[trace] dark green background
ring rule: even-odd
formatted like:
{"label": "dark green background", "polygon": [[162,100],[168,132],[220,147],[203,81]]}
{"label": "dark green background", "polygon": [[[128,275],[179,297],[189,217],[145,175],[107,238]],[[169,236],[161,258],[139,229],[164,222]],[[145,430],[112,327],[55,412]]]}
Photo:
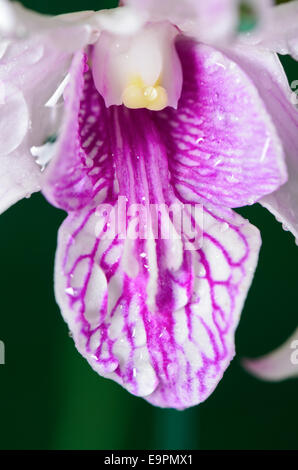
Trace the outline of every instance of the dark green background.
{"label": "dark green background", "polygon": [[[65,214],[52,207],[39,195],[34,195],[31,199],[22,201],[0,217],[1,263],[1,299],[0,338],[6,344],[6,364],[0,367],[0,449],[254,449],[298,449],[298,381],[291,380],[276,384],[263,383],[250,376],[240,367],[240,357],[261,355],[276,347],[290,335],[297,325],[298,250],[291,235],[283,231],[281,227],[266,210],[257,205],[240,211],[262,230],[263,245],[257,272],[242,317],[236,338],[238,354],[214,393],[204,404],[183,412],[154,408],[141,399],[131,396],[119,386],[96,375],[76,351],[54,300],[52,276],[57,230]],[[57,0],[51,1],[26,0],[25,4],[36,10],[53,14],[76,10],[97,9],[117,4],[110,1]],[[298,65],[286,57],[284,61],[291,81],[298,78]]]}

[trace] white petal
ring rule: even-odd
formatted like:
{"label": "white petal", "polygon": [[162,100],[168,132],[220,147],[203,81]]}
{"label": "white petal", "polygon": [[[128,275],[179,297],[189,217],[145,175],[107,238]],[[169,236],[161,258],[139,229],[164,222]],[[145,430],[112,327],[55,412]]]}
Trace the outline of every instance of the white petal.
{"label": "white petal", "polygon": [[152,21],[162,21],[166,20],[177,26],[183,33],[192,35],[200,41],[207,42],[221,41],[234,34],[236,30],[238,18],[238,5],[237,0],[174,0],[124,0],[124,4],[132,6],[138,11],[147,12]]}
{"label": "white petal", "polygon": [[126,35],[130,35],[135,33],[139,31],[145,23],[148,18],[147,13],[143,10],[139,11],[135,9],[128,6],[112,9],[108,10],[102,10],[94,14],[92,18],[90,18],[90,24],[97,27],[102,30],[115,34]]}
{"label": "white petal", "polygon": [[250,44],[257,44],[280,54],[290,54],[296,59],[298,59],[298,1],[294,0],[282,5],[279,5],[267,10],[263,29],[260,29],[257,33],[249,34],[242,38],[242,40]]}
{"label": "white petal", "polygon": [[293,335],[281,346],[273,352],[260,358],[244,361],[244,365],[247,370],[258,377],[265,380],[272,381],[278,381],[293,377],[298,377],[298,328]]}
{"label": "white petal", "polygon": [[0,82],[0,137],[1,135],[0,144],[0,155],[8,154],[19,146],[27,132],[29,125],[29,112],[27,104],[21,91],[9,83]]}
{"label": "white petal", "polygon": [[19,3],[6,0],[0,0],[0,36],[9,37],[21,37],[25,35],[29,32],[32,34],[32,32],[45,27],[51,21],[51,17],[39,14],[24,7]]}

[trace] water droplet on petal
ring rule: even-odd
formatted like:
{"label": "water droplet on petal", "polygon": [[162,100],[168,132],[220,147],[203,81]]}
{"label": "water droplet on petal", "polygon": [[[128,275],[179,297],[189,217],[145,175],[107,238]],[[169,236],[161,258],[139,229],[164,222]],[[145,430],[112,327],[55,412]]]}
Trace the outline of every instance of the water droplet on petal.
{"label": "water droplet on petal", "polygon": [[226,223],[222,223],[220,229],[221,232],[224,232],[228,230],[229,228],[229,224],[225,222]]}
{"label": "water droplet on petal", "polygon": [[205,277],[206,275],[206,270],[204,266],[202,265],[199,270],[199,276],[201,277]]}

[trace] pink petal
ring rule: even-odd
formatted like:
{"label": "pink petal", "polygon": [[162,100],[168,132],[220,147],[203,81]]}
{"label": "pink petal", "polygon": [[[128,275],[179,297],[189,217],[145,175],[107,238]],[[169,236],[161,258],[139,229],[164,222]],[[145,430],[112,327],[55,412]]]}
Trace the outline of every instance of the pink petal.
{"label": "pink petal", "polygon": [[95,204],[103,201],[113,182],[114,174],[113,161],[109,153],[110,146],[106,123],[107,119],[107,112],[103,100],[95,88],[92,76],[86,63],[88,57],[82,53],[77,53],[70,69],[70,81],[65,93],[64,117],[56,154],[45,172],[43,182],[43,191],[48,200],[54,205],[69,211],[80,209],[89,204]]}
{"label": "pink petal", "polygon": [[26,197],[30,197],[31,194],[40,190],[39,174],[36,170],[36,164],[31,155],[26,154],[26,150],[21,146],[20,148],[9,155],[0,156],[1,165],[0,170],[0,214],[18,201]]}
{"label": "pink petal", "polygon": [[281,221],[286,229],[291,230],[295,237],[298,238],[298,193],[297,189],[298,173],[298,111],[295,104],[297,98],[289,86],[288,81],[280,61],[276,55],[261,48],[256,47],[240,46],[228,52],[233,60],[237,61],[254,82],[263,101],[272,119],[280,137],[283,145],[286,157],[286,163],[289,177],[288,182],[272,194],[261,199],[261,203],[273,213],[279,221]]}
{"label": "pink petal", "polygon": [[133,394],[144,397],[154,405],[182,409],[202,402],[212,393],[234,355],[234,335],[245,298],[255,269],[260,241],[258,231],[236,214],[230,213],[229,218],[223,218],[208,211],[204,213],[204,234],[203,247],[197,251],[182,251],[182,263],[174,267],[165,257],[166,250],[175,250],[178,257],[177,245],[173,241],[151,240],[110,239],[103,236],[102,229],[106,222],[95,209],[72,214],[66,220],[59,231],[59,241],[56,259],[56,298],[71,331],[77,348],[99,374],[115,380]]}
{"label": "pink petal", "polygon": [[294,377],[298,377],[298,330],[296,330],[294,334],[281,346],[273,352],[265,356],[255,359],[244,360],[244,365],[247,370],[261,379],[271,381],[279,381]]}
{"label": "pink petal", "polygon": [[253,203],[263,196],[272,192],[286,181],[286,172],[283,160],[283,150],[275,128],[262,100],[250,78],[235,63],[219,52],[207,46],[184,40],[177,44],[184,75],[183,91],[177,112],[168,109],[156,114],[155,118],[158,126],[165,138],[169,157],[169,165],[175,190],[184,200],[201,202],[205,201],[229,207],[237,207]]}
{"label": "pink petal", "polygon": [[[166,143],[172,180],[177,193],[187,201],[205,202],[233,207],[250,204],[274,190],[286,180],[282,149],[274,127],[254,87],[244,73],[231,61],[207,46],[195,46],[193,42],[187,41],[178,45],[184,70],[184,89],[177,111],[168,109],[162,112],[147,114],[155,123]],[[82,76],[86,68],[84,56],[78,55],[72,66],[70,84],[66,94],[65,117],[57,154],[45,173],[44,192],[51,203],[67,210],[75,210],[104,200],[114,175],[112,159],[107,157],[109,153],[113,108],[108,111],[95,87],[89,72]]]}

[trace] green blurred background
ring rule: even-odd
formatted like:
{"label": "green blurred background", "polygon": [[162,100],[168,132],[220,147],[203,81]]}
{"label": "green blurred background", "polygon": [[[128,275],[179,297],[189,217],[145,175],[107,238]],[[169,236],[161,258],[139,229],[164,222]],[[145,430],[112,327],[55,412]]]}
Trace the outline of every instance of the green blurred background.
{"label": "green blurred background", "polygon": [[[141,399],[131,396],[119,386],[96,375],[76,351],[55,302],[53,292],[53,264],[58,228],[65,216],[63,212],[52,207],[39,195],[34,195],[31,199],[22,201],[0,217],[1,263],[1,299],[0,338],[6,345],[6,365],[0,365],[0,449],[270,449],[298,449],[298,379],[275,384],[261,382],[247,374],[240,365],[240,358],[258,356],[271,350],[287,339],[297,326],[298,249],[291,234],[283,231],[281,227],[267,211],[258,205],[239,211],[262,231],[263,244],[260,260],[236,336],[238,354],[213,395],[203,405],[181,412],[154,408]],[[70,11],[105,8],[115,6],[117,1],[56,0],[50,1],[26,0],[25,5],[38,11],[54,14]],[[298,64],[285,57],[283,61],[291,81],[298,78]]]}

